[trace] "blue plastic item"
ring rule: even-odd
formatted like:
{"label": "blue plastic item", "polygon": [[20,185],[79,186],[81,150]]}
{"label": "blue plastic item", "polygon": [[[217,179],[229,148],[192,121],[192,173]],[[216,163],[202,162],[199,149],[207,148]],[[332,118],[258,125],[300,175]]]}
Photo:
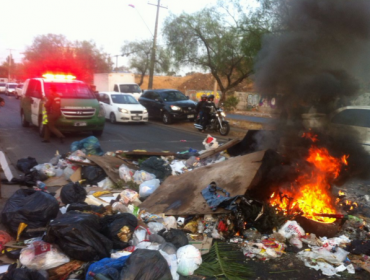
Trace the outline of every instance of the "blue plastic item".
{"label": "blue plastic item", "polygon": [[120,272],[130,255],[126,256],[124,256],[117,259],[106,258],[102,259],[101,260],[90,265],[86,274],[86,280],[94,280],[92,276],[89,275],[89,272],[99,273],[111,278],[112,279],[119,279]]}
{"label": "blue plastic item", "polygon": [[71,147],[71,151],[73,152],[77,150],[81,150],[83,152],[87,155],[98,155],[100,156],[104,154],[103,150],[102,150],[98,139],[94,136],[91,136],[79,141],[72,142]]}

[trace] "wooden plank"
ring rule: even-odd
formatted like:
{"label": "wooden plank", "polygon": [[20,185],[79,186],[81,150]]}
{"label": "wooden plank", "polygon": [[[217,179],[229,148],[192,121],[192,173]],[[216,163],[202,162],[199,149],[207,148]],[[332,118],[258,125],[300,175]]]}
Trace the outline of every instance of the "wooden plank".
{"label": "wooden plank", "polygon": [[222,151],[226,150],[231,147],[239,143],[240,143],[241,140],[239,139],[233,139],[229,141],[215,149],[210,150],[203,153],[199,156],[200,159],[204,159],[205,158],[213,155]]}
{"label": "wooden plank", "polygon": [[265,151],[259,151],[257,152],[229,159],[225,161],[206,166],[175,176],[170,176],[160,185],[158,189],[141,204],[140,208],[152,213],[158,214],[163,213],[167,215],[190,215],[220,213],[227,213],[230,211],[220,208],[216,211],[212,211],[200,192],[209,185],[213,180],[220,187],[229,192],[231,196],[244,195],[255,177],[262,163]]}
{"label": "wooden plank", "polygon": [[123,152],[122,155],[127,156],[174,156],[177,154],[172,152],[168,152],[162,151],[164,152],[147,151],[133,151],[129,152]]}

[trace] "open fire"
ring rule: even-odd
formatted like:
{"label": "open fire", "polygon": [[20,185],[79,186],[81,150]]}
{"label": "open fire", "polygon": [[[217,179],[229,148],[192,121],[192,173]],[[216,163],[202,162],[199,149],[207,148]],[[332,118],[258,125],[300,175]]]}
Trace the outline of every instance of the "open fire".
{"label": "open fire", "polygon": [[[323,216],[336,213],[336,202],[331,193],[331,187],[330,182],[338,177],[343,166],[348,165],[347,160],[348,156],[345,155],[340,158],[336,158],[330,155],[327,149],[316,146],[317,136],[310,133],[305,133],[303,137],[310,139],[312,143],[305,161],[310,167],[310,171],[298,164],[296,167],[298,175],[294,182],[292,182],[289,190],[280,190],[279,194],[275,192],[271,195],[269,203],[278,210],[283,212],[288,215],[301,215],[307,218],[318,221],[328,223],[334,222],[336,218],[326,217]],[[316,214],[325,214],[322,216]]]}

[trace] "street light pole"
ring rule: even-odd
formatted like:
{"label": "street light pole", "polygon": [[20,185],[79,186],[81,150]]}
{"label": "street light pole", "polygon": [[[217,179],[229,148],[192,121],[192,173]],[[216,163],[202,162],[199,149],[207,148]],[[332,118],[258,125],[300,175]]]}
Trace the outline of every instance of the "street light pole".
{"label": "street light pole", "polygon": [[148,4],[152,5],[157,6],[156,20],[155,25],[155,30],[153,39],[153,43],[151,57],[149,73],[149,76],[148,89],[152,89],[153,87],[154,66],[155,62],[156,52],[156,44],[157,34],[158,22],[159,12],[159,8],[166,8],[161,6],[160,5],[160,0],[157,0],[157,5],[156,5],[149,3]]}

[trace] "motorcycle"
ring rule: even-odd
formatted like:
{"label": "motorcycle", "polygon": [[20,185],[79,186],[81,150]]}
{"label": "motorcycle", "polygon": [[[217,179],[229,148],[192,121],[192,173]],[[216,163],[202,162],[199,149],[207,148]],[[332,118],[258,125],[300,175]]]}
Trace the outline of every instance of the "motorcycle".
{"label": "motorcycle", "polygon": [[[225,120],[226,115],[224,111],[220,108],[214,109],[216,108],[212,108],[210,115],[209,121],[205,128],[205,130],[210,131],[215,131],[220,133],[220,135],[225,136],[229,133],[230,129],[229,122]],[[198,116],[195,123],[194,122],[194,127],[200,131],[204,130],[202,124],[201,126],[201,121],[199,117],[200,116]]]}

